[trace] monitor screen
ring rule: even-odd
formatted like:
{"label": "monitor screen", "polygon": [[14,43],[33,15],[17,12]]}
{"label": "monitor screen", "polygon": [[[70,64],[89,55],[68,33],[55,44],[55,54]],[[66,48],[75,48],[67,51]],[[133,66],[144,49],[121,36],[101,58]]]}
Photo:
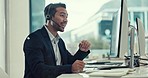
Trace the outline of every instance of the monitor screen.
{"label": "monitor screen", "polygon": [[113,18],[112,33],[111,41],[111,45],[110,52],[111,50],[110,54],[111,52],[111,57],[114,57],[123,58],[126,52],[127,54],[128,50],[128,21],[129,23],[128,18],[128,11],[126,3],[126,0],[121,0],[121,6],[119,10],[117,11],[119,12],[116,12]]}
{"label": "monitor screen", "polygon": [[141,56],[145,56],[145,33],[142,21],[138,18],[136,18],[137,31],[138,37],[138,41],[139,55]]}

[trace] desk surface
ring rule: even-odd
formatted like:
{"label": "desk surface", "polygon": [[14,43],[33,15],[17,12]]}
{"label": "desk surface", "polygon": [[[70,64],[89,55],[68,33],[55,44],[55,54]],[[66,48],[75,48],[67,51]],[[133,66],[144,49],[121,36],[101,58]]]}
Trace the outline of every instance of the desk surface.
{"label": "desk surface", "polygon": [[[135,71],[128,73],[128,74],[121,77],[100,77],[102,76],[97,77],[93,77],[89,76],[89,74],[85,72],[83,73],[79,73],[67,74],[63,74],[57,77],[58,78],[148,78],[148,65],[144,65],[146,66],[135,67]],[[98,69],[97,71],[99,71]],[[119,67],[119,69],[120,69],[120,68]]]}
{"label": "desk surface", "polygon": [[79,73],[75,74],[77,73],[69,74],[63,74],[56,78],[148,78],[148,66],[140,66],[142,67],[138,67],[134,68],[137,69],[133,72],[121,77],[90,77],[89,74],[83,73]]}

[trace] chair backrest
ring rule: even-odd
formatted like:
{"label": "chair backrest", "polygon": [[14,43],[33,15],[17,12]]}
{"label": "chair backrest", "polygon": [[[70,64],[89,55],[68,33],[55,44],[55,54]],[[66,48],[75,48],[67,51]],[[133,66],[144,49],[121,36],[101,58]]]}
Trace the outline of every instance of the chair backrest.
{"label": "chair backrest", "polygon": [[0,67],[0,78],[9,78],[8,74]]}

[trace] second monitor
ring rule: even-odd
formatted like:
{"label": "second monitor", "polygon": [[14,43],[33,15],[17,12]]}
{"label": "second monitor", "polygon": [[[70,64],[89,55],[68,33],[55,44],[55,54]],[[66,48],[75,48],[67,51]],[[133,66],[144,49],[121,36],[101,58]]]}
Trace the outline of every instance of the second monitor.
{"label": "second monitor", "polygon": [[111,53],[111,57],[114,57],[123,58],[126,52],[127,54],[128,50],[128,22],[129,24],[128,17],[128,11],[127,7],[126,0],[121,0],[121,6],[117,13],[116,14],[113,18],[112,32],[111,43],[111,47],[110,49]]}
{"label": "second monitor", "polygon": [[138,18],[136,18],[137,31],[138,37],[138,41],[139,55],[141,56],[145,56],[146,55],[145,52],[145,33],[142,21]]}

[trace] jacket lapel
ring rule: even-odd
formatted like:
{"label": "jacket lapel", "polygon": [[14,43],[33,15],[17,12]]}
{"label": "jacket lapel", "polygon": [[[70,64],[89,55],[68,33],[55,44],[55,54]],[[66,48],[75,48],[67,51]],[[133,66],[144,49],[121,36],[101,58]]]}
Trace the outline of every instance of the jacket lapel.
{"label": "jacket lapel", "polygon": [[43,35],[43,41],[46,47],[46,49],[47,47],[49,51],[47,52],[51,52],[52,55],[54,60],[55,65],[56,65],[55,58],[54,50],[53,49],[51,41],[47,32],[44,26],[43,26],[41,30],[41,34]]}
{"label": "jacket lapel", "polygon": [[63,64],[67,64],[67,58],[66,60],[67,56],[66,53],[63,47],[64,46],[66,46],[62,43],[62,39],[59,39],[59,43],[58,44],[61,56],[61,63]]}

